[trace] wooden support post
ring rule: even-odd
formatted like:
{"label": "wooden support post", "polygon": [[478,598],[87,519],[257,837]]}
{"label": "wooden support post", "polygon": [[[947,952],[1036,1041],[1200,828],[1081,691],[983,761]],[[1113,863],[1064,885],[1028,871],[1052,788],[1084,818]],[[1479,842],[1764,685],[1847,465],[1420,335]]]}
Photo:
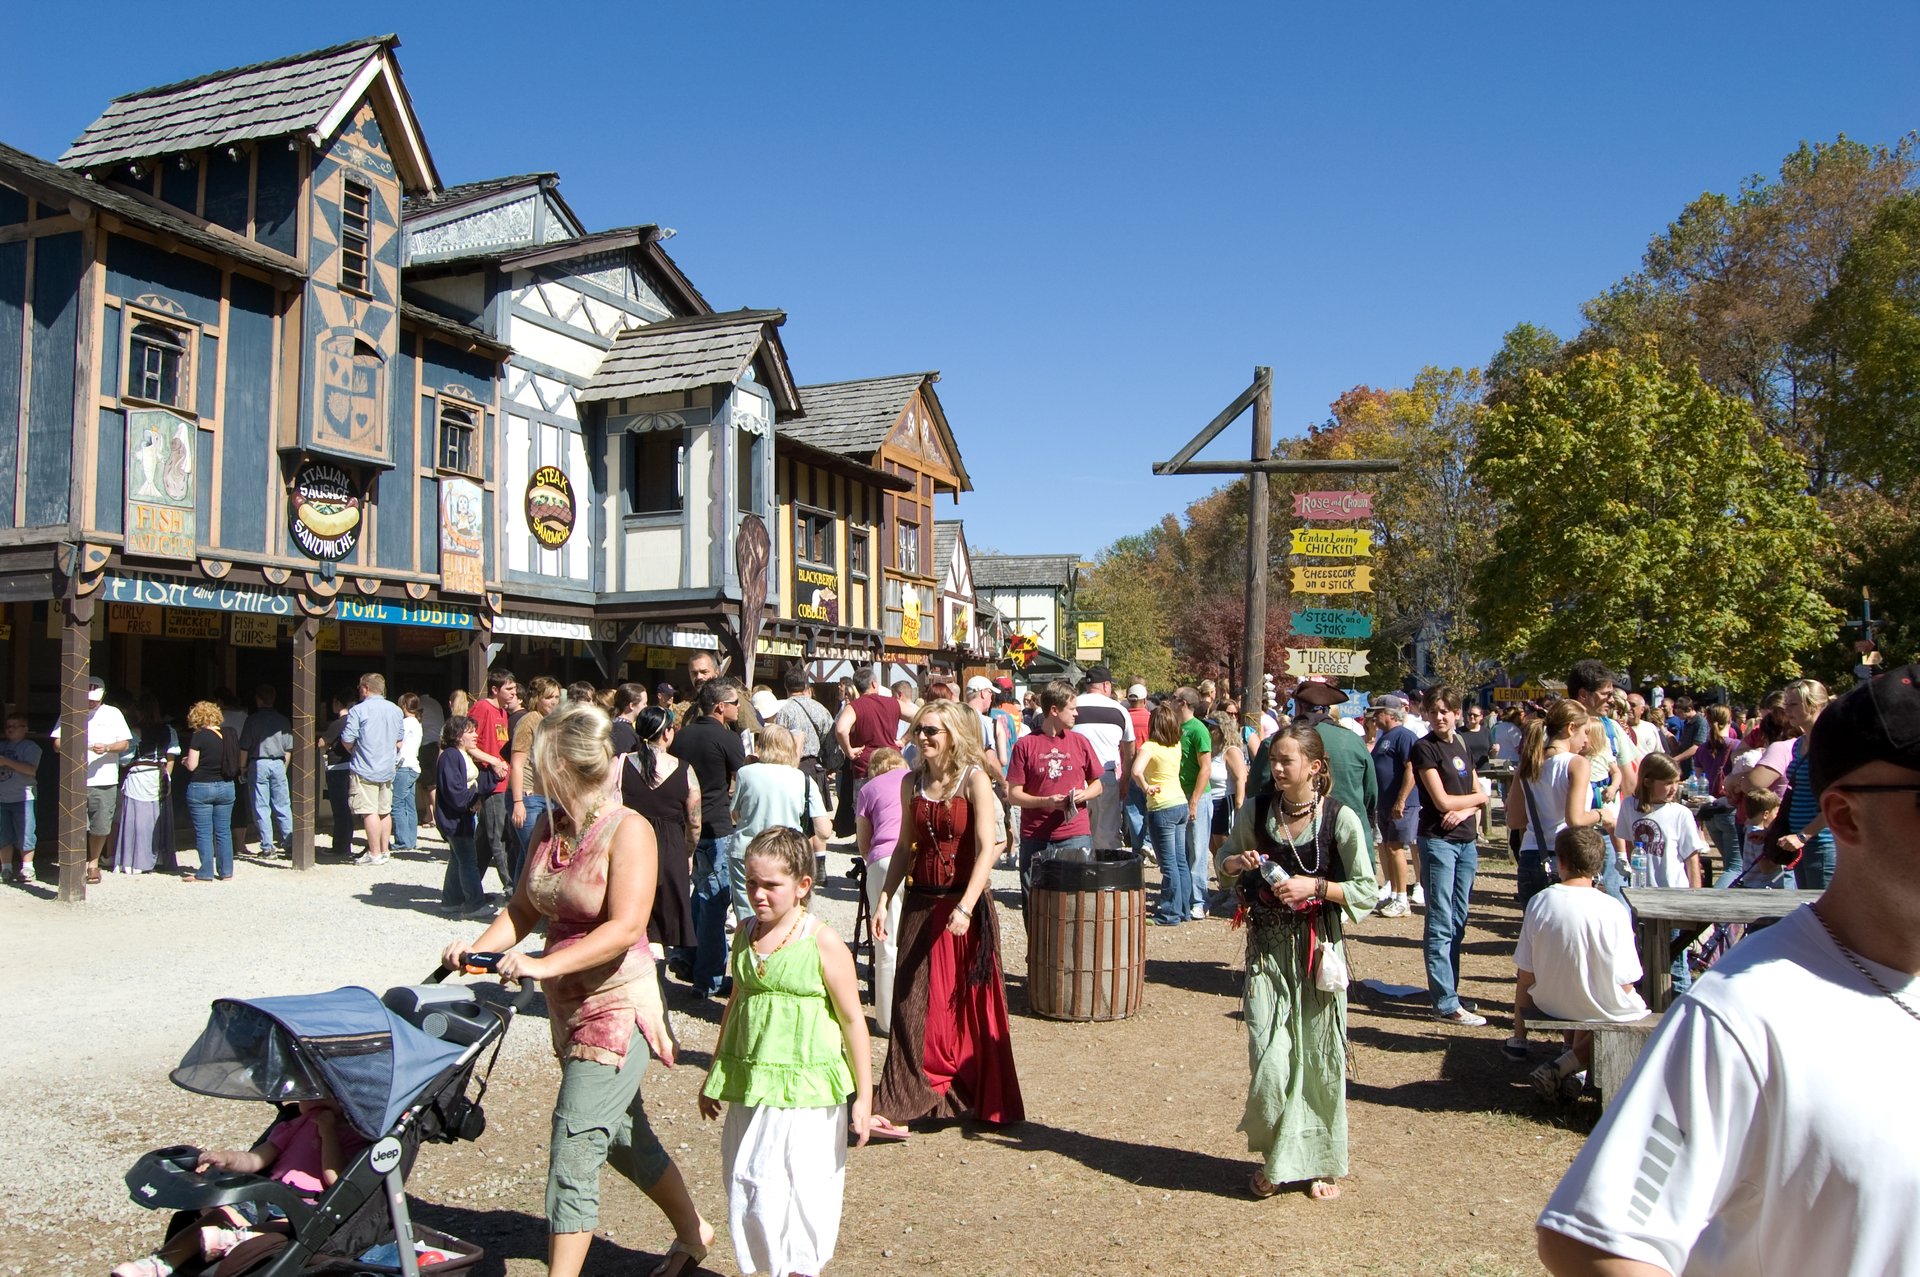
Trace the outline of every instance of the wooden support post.
{"label": "wooden support post", "polygon": [[304,616],[294,623],[292,638],[293,670],[290,715],[294,740],[288,775],[294,829],[289,850],[293,867],[301,871],[312,869],[315,860],[316,782],[318,763],[316,741],[317,737],[318,637],[320,620]]}
{"label": "wooden support post", "polygon": [[91,604],[69,600],[51,605],[61,610],[59,695],[61,735],[58,775],[58,900],[78,904],[86,899],[86,865],[89,843],[86,772],[90,757],[87,744],[91,704],[88,697]]}
{"label": "wooden support post", "polygon": [[482,628],[476,630],[469,644],[467,655],[466,687],[472,700],[477,701],[489,695],[487,682],[490,663],[488,653],[492,638],[492,631],[483,624]]}
{"label": "wooden support post", "polygon": [[[1264,656],[1268,606],[1270,481],[1265,473],[1248,473],[1249,494],[1248,573],[1242,667],[1244,682],[1241,703],[1244,720],[1256,724],[1264,707]],[[1271,449],[1272,393],[1272,368],[1261,366],[1255,369],[1251,460],[1256,464],[1267,460]]]}

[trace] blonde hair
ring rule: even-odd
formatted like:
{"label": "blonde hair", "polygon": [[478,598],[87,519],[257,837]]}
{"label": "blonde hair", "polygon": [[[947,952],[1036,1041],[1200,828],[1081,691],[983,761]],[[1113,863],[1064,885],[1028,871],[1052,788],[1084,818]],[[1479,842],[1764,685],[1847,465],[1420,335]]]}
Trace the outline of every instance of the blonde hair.
{"label": "blonde hair", "polygon": [[523,685],[523,705],[529,709],[534,708],[541,700],[551,696],[559,697],[563,690],[561,684],[551,677],[540,676]]}
{"label": "blonde hair", "polygon": [[756,733],[756,755],[761,763],[793,767],[798,765],[800,755],[797,741],[788,729],[777,724],[766,724]]}
{"label": "blonde hair", "polygon": [[[1744,801],[1749,818],[1775,811],[1780,807],[1782,799],[1769,788],[1749,789]],[[1760,824],[1758,820],[1750,820],[1750,824]]]}
{"label": "blonde hair", "polygon": [[223,710],[214,700],[202,700],[194,703],[188,710],[187,722],[190,729],[219,729],[223,722]]}
{"label": "blonde hair", "polygon": [[1578,701],[1568,698],[1556,702],[1550,707],[1544,719],[1527,727],[1516,772],[1519,779],[1528,781],[1539,777],[1543,765],[1546,747],[1551,740],[1567,736],[1588,726],[1591,717]]}
{"label": "blonde hair", "polygon": [[1806,678],[1789,683],[1783,691],[1799,696],[1805,708],[1817,713],[1830,701],[1830,694],[1826,686],[1818,680]]}
{"label": "blonde hair", "polygon": [[868,757],[868,779],[905,767],[904,753],[897,749],[884,746],[874,749]]}
{"label": "blonde hair", "polygon": [[590,811],[596,799],[608,792],[614,755],[611,734],[611,720],[604,710],[590,702],[569,702],[544,717],[535,732],[530,761],[551,806],[559,809],[575,829],[582,828],[582,818]]}
{"label": "blonde hair", "polygon": [[1603,705],[1617,718],[1623,718],[1629,716],[1631,709],[1631,703],[1626,693],[1616,688],[1609,693],[1603,700]]}
{"label": "blonde hair", "polygon": [[931,718],[937,719],[946,732],[950,742],[945,763],[938,774],[932,773],[924,746],[920,750],[916,770],[923,779],[935,781],[943,788],[965,773],[967,767],[980,765],[982,758],[979,715],[967,706],[955,701],[932,701],[922,706],[913,721],[916,727]]}
{"label": "blonde hair", "polygon": [[[817,863],[811,844],[798,830],[784,826],[775,826],[764,830],[748,844],[741,858],[743,867],[754,858],[763,858],[773,860],[789,873],[796,883],[813,878]],[[812,892],[810,887],[800,898],[808,899]]]}

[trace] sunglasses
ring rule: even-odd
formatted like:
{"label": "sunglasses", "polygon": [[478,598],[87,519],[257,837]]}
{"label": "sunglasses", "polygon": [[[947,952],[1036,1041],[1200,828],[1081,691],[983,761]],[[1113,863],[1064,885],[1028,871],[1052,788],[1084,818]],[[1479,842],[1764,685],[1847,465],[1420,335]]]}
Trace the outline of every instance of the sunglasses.
{"label": "sunglasses", "polygon": [[1855,793],[1911,793],[1915,795],[1916,807],[1920,807],[1920,784],[1889,784],[1832,785],[1831,788],[1840,792]]}
{"label": "sunglasses", "polygon": [[913,730],[920,735],[931,736],[942,734],[945,729],[936,725],[924,724],[915,726]]}

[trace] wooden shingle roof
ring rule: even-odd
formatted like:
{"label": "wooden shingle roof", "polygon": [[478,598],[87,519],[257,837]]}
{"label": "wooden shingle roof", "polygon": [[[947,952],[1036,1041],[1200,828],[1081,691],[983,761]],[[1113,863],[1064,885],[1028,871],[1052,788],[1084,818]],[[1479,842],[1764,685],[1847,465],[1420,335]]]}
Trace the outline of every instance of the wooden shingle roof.
{"label": "wooden shingle roof", "polygon": [[347,110],[376,82],[384,80],[403,136],[386,139],[405,186],[414,192],[437,189],[438,181],[391,56],[400,43],[396,35],[384,35],[214,73],[121,96],[84,130],[59,160],[67,167],[92,169],[217,147],[298,135],[320,142],[339,124]]}
{"label": "wooden shingle roof", "polygon": [[557,196],[557,172],[538,172],[457,184],[432,193],[405,198],[402,205],[403,217],[410,217],[455,207],[480,200],[502,192],[525,186],[539,185]]}
{"label": "wooden shingle roof", "polygon": [[804,424],[797,425],[793,433],[817,446],[852,455],[877,451],[916,391],[939,375],[937,371],[907,374],[802,387],[799,393],[806,412]]}
{"label": "wooden shingle roof", "polygon": [[664,321],[623,331],[603,358],[594,378],[577,398],[584,404],[737,383],[758,360],[762,382],[772,394],[777,420],[784,421],[798,413],[799,406],[777,330],[786,318],[780,310],[741,310],[714,315]]}
{"label": "wooden shingle roof", "polygon": [[961,536],[962,522],[955,520],[942,521],[936,520],[934,526],[934,562],[942,574],[952,562],[954,550]]}
{"label": "wooden shingle roof", "polygon": [[976,588],[1043,588],[1065,589],[1071,584],[1079,557],[1073,554],[1037,555],[976,555],[972,557],[971,564]]}

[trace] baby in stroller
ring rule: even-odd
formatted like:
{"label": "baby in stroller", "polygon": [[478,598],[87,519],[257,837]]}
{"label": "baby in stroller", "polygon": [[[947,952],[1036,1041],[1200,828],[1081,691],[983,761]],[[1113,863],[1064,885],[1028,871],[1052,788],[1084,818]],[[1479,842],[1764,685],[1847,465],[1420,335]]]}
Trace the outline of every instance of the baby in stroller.
{"label": "baby in stroller", "polygon": [[[251,1149],[203,1150],[194,1169],[199,1175],[214,1169],[262,1176],[285,1184],[309,1204],[336,1181],[350,1159],[369,1143],[342,1119],[336,1100],[328,1099],[299,1101],[297,1115],[278,1122]],[[194,1224],[175,1233],[154,1254],[113,1267],[110,1277],[168,1277],[182,1264],[195,1259],[211,1263],[261,1231],[285,1230],[285,1213],[268,1203],[242,1202],[205,1211]]]}

